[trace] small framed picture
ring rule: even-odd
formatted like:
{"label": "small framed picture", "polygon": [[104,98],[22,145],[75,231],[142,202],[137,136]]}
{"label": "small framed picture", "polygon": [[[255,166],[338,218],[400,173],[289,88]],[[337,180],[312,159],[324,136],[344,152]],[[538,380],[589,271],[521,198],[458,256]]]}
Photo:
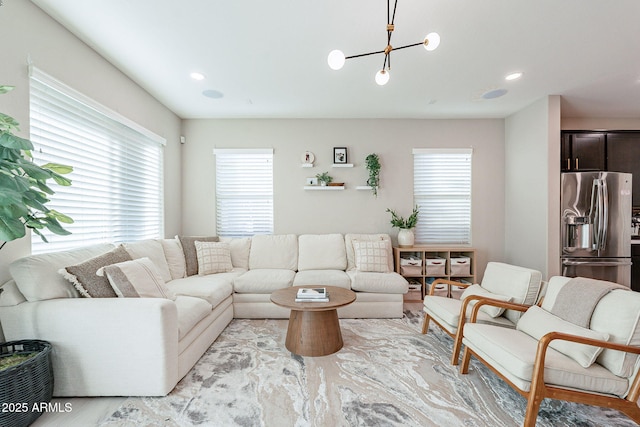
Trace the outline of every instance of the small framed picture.
{"label": "small framed picture", "polygon": [[347,162],[347,148],[345,147],[334,147],[333,150],[334,163],[337,164],[346,164]]}

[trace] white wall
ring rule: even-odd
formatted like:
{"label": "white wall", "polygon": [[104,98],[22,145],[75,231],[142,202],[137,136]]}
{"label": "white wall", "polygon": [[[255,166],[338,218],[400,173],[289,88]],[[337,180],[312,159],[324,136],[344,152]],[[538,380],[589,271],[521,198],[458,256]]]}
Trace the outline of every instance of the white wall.
{"label": "white wall", "polygon": [[505,255],[507,262],[540,270],[545,278],[559,274],[559,175],[560,147],[560,101],[558,96],[550,96],[542,99],[506,119],[505,128],[505,237]]}
{"label": "white wall", "polygon": [[[179,233],[181,229],[180,191],[181,187],[180,164],[181,154],[179,140],[181,123],[179,118],[81,41],[75,37],[29,1],[19,0],[7,0],[0,9],[0,39],[2,43],[2,56],[0,68],[0,84],[15,85],[16,89],[8,94],[0,96],[0,111],[13,117],[21,123],[21,136],[29,138],[29,86],[27,58],[30,57],[34,65],[66,84],[167,139],[165,151],[165,232],[170,236]],[[9,279],[8,264],[13,260],[30,254],[30,236],[8,243],[0,252],[0,284]]]}
{"label": "white wall", "polygon": [[[482,273],[487,260],[503,260],[504,220],[504,120],[232,120],[184,120],[183,129],[186,140],[183,150],[183,232],[187,234],[215,234],[215,167],[213,148],[274,148],[275,228],[275,233],[281,233],[387,232],[395,239],[397,232],[389,224],[390,216],[385,210],[390,207],[403,215],[410,214],[413,204],[413,166],[412,147],[473,147],[473,243],[478,250],[478,271]],[[356,191],[355,186],[366,184],[367,174],[364,158],[373,151],[379,155],[381,163],[381,186],[377,199],[368,191]],[[336,182],[345,182],[347,190],[338,192],[304,191],[305,178],[327,170]],[[349,162],[355,166],[349,169],[332,169],[332,147],[348,147]],[[301,156],[307,150],[312,151],[316,158],[315,168],[301,168]]]}

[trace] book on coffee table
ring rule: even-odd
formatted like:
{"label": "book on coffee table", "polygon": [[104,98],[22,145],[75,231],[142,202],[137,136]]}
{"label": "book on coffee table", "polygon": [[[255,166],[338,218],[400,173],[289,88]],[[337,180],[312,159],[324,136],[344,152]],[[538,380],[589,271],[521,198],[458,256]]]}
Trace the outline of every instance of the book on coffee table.
{"label": "book on coffee table", "polygon": [[302,288],[297,291],[295,302],[328,302],[328,293],[326,292],[326,288]]}

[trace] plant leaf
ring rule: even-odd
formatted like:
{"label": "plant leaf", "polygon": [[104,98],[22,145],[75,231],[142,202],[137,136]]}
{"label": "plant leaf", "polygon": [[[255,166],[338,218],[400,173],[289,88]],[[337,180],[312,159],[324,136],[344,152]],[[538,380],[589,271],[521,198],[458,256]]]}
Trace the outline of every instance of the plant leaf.
{"label": "plant leaf", "polygon": [[14,89],[15,87],[16,86],[6,85],[0,85],[0,94],[4,94]]}
{"label": "plant leaf", "polygon": [[72,172],[74,167],[55,163],[48,163],[40,166],[40,167],[44,169],[46,169],[59,174],[67,174]]}
{"label": "plant leaf", "polygon": [[10,219],[0,215],[0,240],[7,241],[11,241],[16,239],[21,238],[26,234],[24,225],[20,220]]}
{"label": "plant leaf", "polygon": [[31,142],[27,139],[19,137],[8,132],[0,132],[0,146],[3,146],[9,148],[21,150],[32,150],[33,146]]}

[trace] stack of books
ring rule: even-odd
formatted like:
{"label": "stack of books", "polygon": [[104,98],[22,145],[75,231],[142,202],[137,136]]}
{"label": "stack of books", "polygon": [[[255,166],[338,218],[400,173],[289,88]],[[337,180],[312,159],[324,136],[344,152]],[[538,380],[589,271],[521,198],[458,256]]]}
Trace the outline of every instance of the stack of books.
{"label": "stack of books", "polygon": [[297,291],[295,302],[329,302],[328,293],[326,292],[326,288],[302,288]]}

